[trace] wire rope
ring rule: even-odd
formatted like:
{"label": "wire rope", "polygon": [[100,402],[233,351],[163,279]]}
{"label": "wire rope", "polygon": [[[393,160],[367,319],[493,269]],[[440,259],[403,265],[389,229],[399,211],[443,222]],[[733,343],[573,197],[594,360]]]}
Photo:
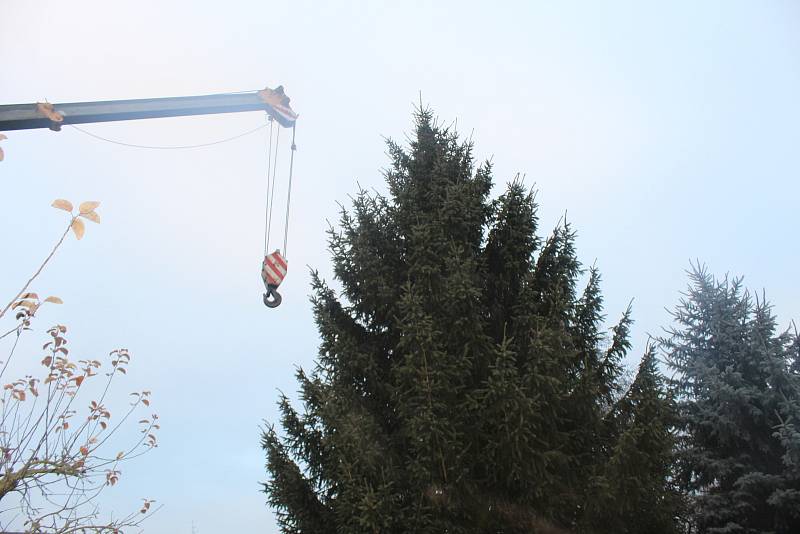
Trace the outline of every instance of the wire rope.
{"label": "wire rope", "polygon": [[277,128],[274,156],[272,159],[273,162],[271,184],[271,189],[268,200],[267,227],[267,235],[266,240],[268,245],[270,240],[272,215],[274,206],[275,189],[278,158],[278,153],[280,142],[280,134],[281,128]]}
{"label": "wire rope", "polygon": [[295,138],[296,128],[293,124],[292,131],[292,137],[290,161],[289,174],[287,193],[287,200],[285,218],[284,239],[283,252],[284,256],[288,261],[288,239],[289,219],[291,199],[291,194],[293,171],[293,162],[296,149]]}
{"label": "wire rope", "polygon": [[167,146],[144,145],[129,143],[111,139],[95,134],[77,126],[70,124],[66,125],[90,137],[106,142],[122,146],[134,148],[160,150],[171,150],[192,149],[212,146],[228,142],[241,138],[254,133],[266,127],[266,123],[257,127],[231,137],[226,138],[206,143],[189,145]]}
{"label": "wire rope", "polygon": [[267,178],[266,182],[265,215],[264,238],[264,257],[268,254],[270,208],[270,204],[269,202],[271,197],[270,190],[270,181],[272,162],[272,152],[273,130],[274,120],[268,116],[269,128],[269,141],[267,155],[268,153],[268,164],[266,176]]}

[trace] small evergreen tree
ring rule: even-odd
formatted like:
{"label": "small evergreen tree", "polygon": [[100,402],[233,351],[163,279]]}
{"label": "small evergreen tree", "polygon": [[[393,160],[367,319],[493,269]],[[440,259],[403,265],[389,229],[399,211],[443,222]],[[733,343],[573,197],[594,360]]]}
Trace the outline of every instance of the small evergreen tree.
{"label": "small evergreen tree", "polygon": [[789,371],[798,340],[788,333],[778,334],[770,306],[763,298],[754,298],[742,288],[741,280],[716,280],[702,268],[694,268],[689,291],[673,314],[677,324],[663,342],[669,364],[676,372],[681,435],[680,450],[680,484],[693,495],[695,523],[701,533],[800,533],[800,436],[796,426],[800,417],[800,376]]}
{"label": "small evergreen tree", "polygon": [[[474,167],[471,144],[460,142],[456,134],[437,125],[428,111],[418,112],[415,134],[407,150],[389,141],[388,197],[362,191],[354,200],[352,210],[342,209],[339,227],[329,232],[335,276],[341,284],[340,296],[315,275],[313,306],[322,341],[317,366],[312,374],[297,373],[304,410],[298,413],[284,396],[280,399],[282,436],[270,425],[262,435],[270,478],[264,487],[284,533],[418,533],[553,532],[552,525],[578,529],[601,496],[595,491],[616,448],[610,418],[620,391],[621,360],[628,349],[629,310],[623,317],[609,343],[604,334],[599,272],[591,268],[585,290],[575,289],[583,272],[575,254],[573,229],[564,221],[544,243],[538,237],[535,197],[517,180],[495,201],[488,199],[492,184],[490,163]],[[652,387],[641,378],[641,391]]]}

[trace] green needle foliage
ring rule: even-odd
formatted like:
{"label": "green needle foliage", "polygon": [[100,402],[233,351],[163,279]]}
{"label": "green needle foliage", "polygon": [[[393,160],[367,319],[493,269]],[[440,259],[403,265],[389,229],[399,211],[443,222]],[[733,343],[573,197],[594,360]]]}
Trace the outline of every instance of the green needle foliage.
{"label": "green needle foliage", "polygon": [[[270,479],[263,487],[285,533],[364,533],[669,532],[675,513],[666,483],[670,465],[669,402],[651,355],[645,358],[634,386],[626,394],[621,387],[622,360],[629,348],[630,310],[626,311],[610,337],[604,333],[599,271],[591,268],[583,291],[576,286],[586,274],[576,257],[574,230],[563,221],[545,241],[537,237],[537,206],[532,192],[515,179],[497,200],[491,200],[492,164],[474,165],[471,144],[437,124],[428,110],[416,114],[416,131],[407,149],[389,141],[388,196],[361,191],[328,236],[335,275],[342,289],[337,293],[315,275],[312,300],[322,344],[313,373],[297,372],[303,410],[297,411],[285,396],[280,399],[282,432],[269,425],[262,436]],[[636,495],[637,502],[623,508],[612,503],[623,495]],[[658,530],[626,527],[629,517]]]}
{"label": "green needle foliage", "polygon": [[669,363],[676,373],[675,385],[679,394],[680,426],[680,483],[693,497],[695,527],[702,533],[800,533],[800,389],[800,377],[797,372],[798,339],[796,333],[776,333],[776,321],[769,304],[762,298],[754,298],[742,289],[741,280],[716,280],[702,268],[694,268],[688,292],[674,313],[676,325],[664,343]]}
{"label": "green needle foliage", "polygon": [[674,455],[675,439],[672,430],[677,422],[676,405],[668,392],[666,380],[659,371],[654,349],[649,347],[641,362],[634,382],[615,407],[612,422],[616,437],[602,481],[606,486],[605,499],[592,499],[592,503],[602,505],[594,513],[592,525],[603,525],[603,531],[647,534],[680,532],[680,519],[685,516],[686,505],[683,495],[674,481]]}

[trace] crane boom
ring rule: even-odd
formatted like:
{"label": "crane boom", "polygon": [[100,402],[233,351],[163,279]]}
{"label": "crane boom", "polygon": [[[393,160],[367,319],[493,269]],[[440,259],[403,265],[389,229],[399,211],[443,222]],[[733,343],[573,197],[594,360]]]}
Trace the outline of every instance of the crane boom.
{"label": "crane boom", "polygon": [[[295,123],[298,116],[291,108],[289,99],[281,85],[273,89],[268,87],[260,91],[180,97],[84,102],[53,104],[47,102],[43,103],[0,105],[0,131],[46,128],[57,131],[64,125],[157,118],[253,111],[264,111],[281,126],[292,129],[292,136],[283,249],[285,254],[288,238],[289,213],[295,146]],[[267,289],[263,297],[264,304],[271,308],[278,307],[282,299],[277,290],[287,272],[288,262],[278,249],[268,255],[269,237],[271,226],[273,198],[268,198],[265,220],[264,262],[262,266],[262,278]],[[270,122],[269,153],[267,172],[269,194],[274,193],[275,172],[271,170],[272,158],[272,122]],[[275,158],[277,162],[277,140],[276,136]],[[273,189],[269,191],[270,175]],[[0,161],[3,154],[0,150]],[[6,138],[0,135],[0,140]]]}
{"label": "crane boom", "polygon": [[43,128],[58,130],[62,124],[77,124],[155,118],[255,111],[265,111],[284,127],[292,127],[297,116],[290,109],[281,86],[275,90],[267,89],[260,91],[196,96],[67,103],[47,105],[50,110],[63,119],[54,121],[39,103],[0,105],[0,131]]}

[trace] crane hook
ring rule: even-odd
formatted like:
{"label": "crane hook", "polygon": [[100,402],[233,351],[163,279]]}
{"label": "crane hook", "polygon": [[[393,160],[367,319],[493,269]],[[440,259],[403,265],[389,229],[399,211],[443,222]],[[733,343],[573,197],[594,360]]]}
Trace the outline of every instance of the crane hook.
{"label": "crane hook", "polygon": [[263,296],[263,301],[266,306],[270,308],[274,308],[278,307],[282,303],[282,299],[281,295],[277,291],[277,286],[271,284],[267,286],[267,292]]}

